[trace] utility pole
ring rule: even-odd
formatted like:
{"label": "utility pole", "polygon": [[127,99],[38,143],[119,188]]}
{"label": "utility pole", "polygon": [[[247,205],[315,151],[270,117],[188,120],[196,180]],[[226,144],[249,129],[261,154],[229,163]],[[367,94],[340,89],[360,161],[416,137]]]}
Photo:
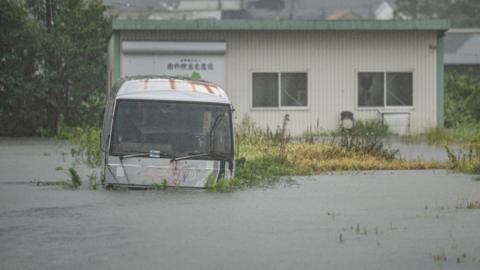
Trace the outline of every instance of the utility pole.
{"label": "utility pole", "polygon": [[45,0],[45,24],[47,28],[48,32],[50,32],[53,25],[53,20],[54,16],[53,12],[54,8],[54,0]]}
{"label": "utility pole", "polygon": [[292,20],[294,19],[295,3],[296,0],[290,0],[290,6],[289,19]]}
{"label": "utility pole", "polygon": [[222,0],[218,0],[218,10],[221,12],[223,8],[223,5]]}

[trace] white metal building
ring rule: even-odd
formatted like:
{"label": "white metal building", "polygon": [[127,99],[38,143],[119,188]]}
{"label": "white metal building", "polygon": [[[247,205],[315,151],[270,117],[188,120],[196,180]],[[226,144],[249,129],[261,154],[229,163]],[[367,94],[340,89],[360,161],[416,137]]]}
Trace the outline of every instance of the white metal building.
{"label": "white metal building", "polygon": [[310,128],[324,130],[337,129],[341,111],[351,111],[356,119],[378,119],[387,122],[396,133],[420,133],[427,128],[443,125],[443,34],[449,27],[448,21],[439,20],[415,21],[253,21],[234,20],[226,21],[207,20],[185,21],[114,20],[112,24],[112,34],[109,41],[108,60],[109,88],[115,80],[123,76],[145,74],[179,75],[210,80],[223,86],[236,108],[238,123],[247,113],[261,126],[273,129],[280,125],[284,114],[290,114],[289,130],[296,136]]}

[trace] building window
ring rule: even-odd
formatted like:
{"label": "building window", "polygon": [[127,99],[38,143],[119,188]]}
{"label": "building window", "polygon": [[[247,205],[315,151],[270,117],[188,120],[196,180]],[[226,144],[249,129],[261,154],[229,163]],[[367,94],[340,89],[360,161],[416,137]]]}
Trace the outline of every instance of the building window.
{"label": "building window", "polygon": [[402,106],[413,106],[413,72],[358,72],[358,107],[386,107],[391,106],[395,107]]}
{"label": "building window", "polygon": [[358,74],[358,105],[361,107],[374,107],[383,106],[384,102],[384,73],[374,72],[362,72]]}
{"label": "building window", "polygon": [[303,72],[296,72],[274,73],[252,73],[252,96],[253,100],[252,103],[253,107],[307,107],[307,73]]}
{"label": "building window", "polygon": [[413,106],[413,78],[412,73],[404,72],[386,73],[387,83],[387,106]]}
{"label": "building window", "polygon": [[278,73],[253,73],[252,80],[253,86],[252,84],[253,96],[253,107],[278,107],[278,88],[279,84]]}

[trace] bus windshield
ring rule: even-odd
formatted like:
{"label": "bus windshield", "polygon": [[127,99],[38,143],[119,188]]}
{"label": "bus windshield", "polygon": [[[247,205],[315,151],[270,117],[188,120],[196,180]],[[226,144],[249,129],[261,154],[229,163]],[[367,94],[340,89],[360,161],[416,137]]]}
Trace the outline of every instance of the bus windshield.
{"label": "bus windshield", "polygon": [[120,100],[117,103],[111,141],[110,155],[125,156],[151,152],[159,153],[163,157],[167,156],[173,159],[178,157],[198,155],[198,159],[218,159],[224,157],[233,158],[233,152],[231,112],[229,105],[225,104],[190,103],[182,102],[160,101]]}

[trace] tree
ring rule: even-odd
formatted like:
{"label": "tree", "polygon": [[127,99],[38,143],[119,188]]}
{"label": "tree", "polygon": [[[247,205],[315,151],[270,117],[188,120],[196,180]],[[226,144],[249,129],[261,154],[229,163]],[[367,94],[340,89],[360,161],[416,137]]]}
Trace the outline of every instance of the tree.
{"label": "tree", "polygon": [[395,12],[398,17],[406,16],[413,19],[430,19],[434,18],[449,19],[451,22],[453,27],[480,27],[480,17],[477,15],[480,14],[480,1],[476,0],[396,0],[396,4],[397,8]]}
{"label": "tree", "polygon": [[396,0],[395,4],[397,5],[396,13],[397,15],[401,14],[410,18],[414,19],[437,18],[442,18],[446,16],[446,11],[450,4],[451,0]]}
{"label": "tree", "polygon": [[18,134],[31,135],[31,126],[36,126],[36,124],[45,120],[40,106],[43,96],[42,89],[38,89],[36,85],[39,80],[39,76],[36,72],[40,63],[39,61],[40,49],[39,39],[43,32],[34,21],[30,19],[24,7],[14,2],[7,0],[0,0],[0,49],[0,135],[9,135]]}
{"label": "tree", "polygon": [[108,21],[103,16],[104,8],[101,0],[0,0],[1,7],[0,14],[0,119],[0,135],[33,135],[39,130],[48,131],[54,134],[61,114],[68,125],[99,125],[106,83],[106,40]]}
{"label": "tree", "polygon": [[[101,0],[90,1],[64,0],[57,3],[52,28],[44,43],[45,74],[43,74],[50,97],[46,105],[49,109],[49,123],[57,123],[60,114],[64,115],[66,124],[74,126],[89,120],[85,115],[88,111],[81,111],[85,106],[89,106],[88,102],[100,98],[105,91],[106,79],[106,66],[105,62],[107,21],[103,16],[104,8]],[[55,128],[55,125],[48,128]]]}
{"label": "tree", "polygon": [[448,17],[451,21],[454,27],[480,27],[480,1],[476,0],[456,0],[449,8],[448,13]]}

